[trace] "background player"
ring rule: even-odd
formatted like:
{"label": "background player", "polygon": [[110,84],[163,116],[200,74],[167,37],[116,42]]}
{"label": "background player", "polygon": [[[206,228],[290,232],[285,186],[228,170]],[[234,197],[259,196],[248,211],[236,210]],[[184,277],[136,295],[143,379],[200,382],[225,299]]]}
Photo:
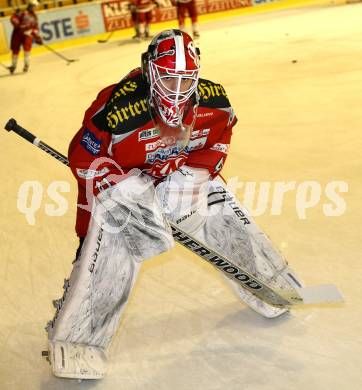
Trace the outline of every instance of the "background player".
{"label": "background player", "polygon": [[151,38],[150,31],[150,26],[152,18],[152,13],[153,9],[158,5],[154,0],[131,0],[130,7],[131,11],[132,19],[134,23],[136,34],[133,38],[140,38],[138,39],[147,38]]}
{"label": "background player", "polygon": [[196,2],[195,0],[171,0],[172,4],[177,7],[177,15],[179,27],[180,30],[185,31],[185,19],[188,14],[192,24],[192,28],[193,38],[195,39],[199,38],[199,34],[197,22],[198,16]]}
{"label": "background player", "polygon": [[14,73],[17,66],[18,58],[21,46],[23,47],[24,53],[24,66],[23,71],[27,73],[30,63],[30,55],[33,39],[37,44],[42,44],[42,39],[39,34],[38,21],[35,9],[38,4],[38,0],[29,0],[27,8],[23,11],[17,10],[11,17],[11,22],[13,26],[13,30],[11,40],[12,62],[9,68],[10,73]]}

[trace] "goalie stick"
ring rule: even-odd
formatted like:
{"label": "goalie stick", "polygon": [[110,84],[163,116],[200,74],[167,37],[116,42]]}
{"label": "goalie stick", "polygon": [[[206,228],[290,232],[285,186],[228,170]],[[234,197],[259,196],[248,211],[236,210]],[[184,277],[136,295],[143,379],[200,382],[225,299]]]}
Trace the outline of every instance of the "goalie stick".
{"label": "goalie stick", "polygon": [[[265,302],[278,307],[286,307],[305,304],[328,303],[342,302],[343,298],[335,285],[324,285],[308,287],[284,289],[274,288],[232,262],[212,249],[201,243],[176,225],[169,221],[175,241],[184,246],[222,272],[229,278],[235,281],[241,286],[251,292]],[[8,132],[13,131],[34,145],[38,147],[69,167],[69,161],[65,156],[41,141],[35,136],[27,130],[17,124],[16,120],[12,118],[6,123],[5,128]]]}

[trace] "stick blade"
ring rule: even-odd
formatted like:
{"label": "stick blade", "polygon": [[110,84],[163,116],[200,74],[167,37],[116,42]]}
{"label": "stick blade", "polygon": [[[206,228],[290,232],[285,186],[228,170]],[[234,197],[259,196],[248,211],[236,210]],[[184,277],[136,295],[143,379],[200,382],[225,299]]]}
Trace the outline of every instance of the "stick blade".
{"label": "stick blade", "polygon": [[296,288],[296,290],[303,300],[303,304],[312,304],[335,303],[339,303],[344,302],[344,297],[335,285],[328,284],[328,285],[309,286],[301,288]]}

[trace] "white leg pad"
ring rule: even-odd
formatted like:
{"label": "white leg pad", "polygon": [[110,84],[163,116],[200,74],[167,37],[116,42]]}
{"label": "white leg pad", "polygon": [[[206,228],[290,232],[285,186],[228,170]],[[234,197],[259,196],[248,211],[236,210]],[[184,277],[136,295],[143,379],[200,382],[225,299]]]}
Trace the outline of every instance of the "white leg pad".
{"label": "white leg pad", "polygon": [[173,244],[171,232],[158,206],[154,201],[154,188],[138,176],[132,176],[104,193],[95,203],[104,207],[96,207],[93,214],[87,236],[83,244],[80,255],[74,264],[70,279],[65,281],[63,298],[54,302],[57,310],[54,318],[47,326],[49,340],[53,342],[58,341],[95,346],[107,349],[116,330],[134,284],[142,261],[157,255],[171,248]]}
{"label": "white leg pad", "polygon": [[[207,194],[208,201],[206,219],[197,231],[191,230],[186,222],[189,215],[196,215],[190,212],[184,216],[169,213],[168,217],[177,225],[201,242],[232,261],[239,266],[273,287],[288,289],[290,286],[297,287],[303,287],[302,283],[288,266],[285,260],[240,204],[234,195],[228,191],[222,179],[217,178],[209,182]],[[279,308],[266,303],[232,280],[226,278],[243,301],[254,310],[265,317],[270,318],[277,317],[288,311],[288,308]]]}
{"label": "white leg pad", "polygon": [[[289,267],[286,261],[267,236],[260,229],[237,199],[226,187],[224,183],[219,177],[210,182],[209,195],[209,211],[211,215],[202,230],[197,233],[196,238],[203,239],[213,248],[268,284],[275,287],[287,289],[291,287],[302,287],[303,283],[299,278]],[[277,317],[285,313],[289,309],[275,307],[263,301],[227,277],[227,280],[243,301],[256,312],[267,318]]]}
{"label": "white leg pad", "polygon": [[82,379],[100,379],[106,374],[107,359],[103,349],[98,347],[72,343],[56,341],[49,341],[49,359],[52,369],[54,375],[58,377]]}

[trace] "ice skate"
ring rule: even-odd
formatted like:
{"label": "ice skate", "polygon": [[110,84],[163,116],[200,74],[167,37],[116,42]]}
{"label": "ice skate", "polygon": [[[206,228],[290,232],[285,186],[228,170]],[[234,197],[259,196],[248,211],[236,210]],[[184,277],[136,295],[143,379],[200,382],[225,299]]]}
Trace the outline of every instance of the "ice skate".
{"label": "ice skate", "polygon": [[131,38],[136,42],[140,42],[142,41],[142,37],[141,34],[138,33],[136,34]]}
{"label": "ice skate", "polygon": [[195,40],[200,38],[200,35],[198,31],[194,31],[193,34],[194,41]]}

